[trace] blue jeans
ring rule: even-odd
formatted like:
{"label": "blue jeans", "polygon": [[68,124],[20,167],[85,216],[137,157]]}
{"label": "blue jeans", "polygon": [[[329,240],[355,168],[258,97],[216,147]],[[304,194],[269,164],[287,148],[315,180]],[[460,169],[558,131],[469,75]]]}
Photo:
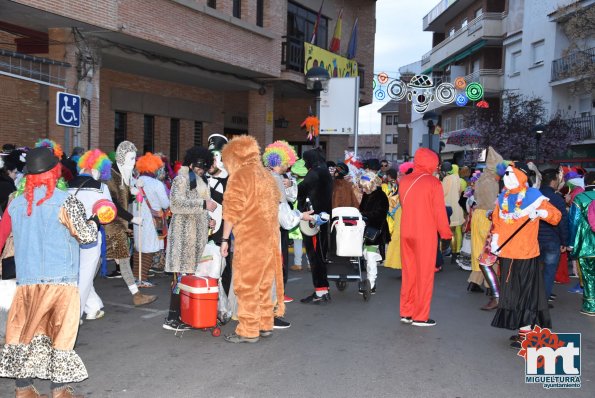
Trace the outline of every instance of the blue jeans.
{"label": "blue jeans", "polygon": [[560,249],[560,244],[555,242],[548,242],[546,243],[540,243],[540,262],[544,264],[544,280],[545,286],[546,298],[549,298],[552,292],[555,276],[558,267],[561,254]]}

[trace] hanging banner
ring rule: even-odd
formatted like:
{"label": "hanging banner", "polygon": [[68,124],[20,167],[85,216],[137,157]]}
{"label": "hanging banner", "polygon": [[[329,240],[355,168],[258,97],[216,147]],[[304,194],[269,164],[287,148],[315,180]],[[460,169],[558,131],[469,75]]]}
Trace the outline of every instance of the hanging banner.
{"label": "hanging banner", "polygon": [[318,66],[325,68],[331,77],[354,77],[358,76],[358,65],[356,61],[348,59],[339,55],[323,49],[314,45],[304,42],[304,49],[305,54],[304,59],[304,75],[312,68]]}

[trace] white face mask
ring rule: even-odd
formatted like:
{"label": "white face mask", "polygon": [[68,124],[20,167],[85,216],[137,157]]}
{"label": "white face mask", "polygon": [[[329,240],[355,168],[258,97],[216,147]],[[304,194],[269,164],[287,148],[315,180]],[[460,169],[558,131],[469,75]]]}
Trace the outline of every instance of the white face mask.
{"label": "white face mask", "polygon": [[504,175],[503,180],[505,187],[509,190],[515,189],[516,188],[520,186],[520,184],[518,180],[511,167],[506,168],[507,174]]}
{"label": "white face mask", "polygon": [[123,165],[118,165],[120,171],[122,175],[122,179],[124,184],[128,186],[130,185],[130,181],[134,169],[136,158],[136,153],[132,152],[128,152],[125,156],[125,161]]}

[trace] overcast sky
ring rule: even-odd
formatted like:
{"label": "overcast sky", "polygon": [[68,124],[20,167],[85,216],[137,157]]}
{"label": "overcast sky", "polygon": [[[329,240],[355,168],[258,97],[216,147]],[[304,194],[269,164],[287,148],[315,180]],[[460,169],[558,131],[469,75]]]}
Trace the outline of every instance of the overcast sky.
{"label": "overcast sky", "polygon": [[[422,19],[432,8],[438,4],[439,0],[378,0],[376,7],[376,27],[374,73],[386,72],[390,77],[398,77],[398,68],[420,60],[422,55],[431,49],[431,43],[432,33],[422,31]],[[380,117],[377,111],[386,101],[382,102],[375,100],[373,104],[360,108],[359,119],[359,134],[380,133]]]}

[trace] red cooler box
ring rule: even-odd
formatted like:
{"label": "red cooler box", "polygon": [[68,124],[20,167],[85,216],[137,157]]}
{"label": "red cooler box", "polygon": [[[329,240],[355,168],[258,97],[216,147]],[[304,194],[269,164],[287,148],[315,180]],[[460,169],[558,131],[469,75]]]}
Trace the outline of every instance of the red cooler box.
{"label": "red cooler box", "polygon": [[180,293],[181,321],[195,328],[211,328],[216,326],[217,322],[218,296],[218,280],[216,279],[191,275],[182,276],[181,283],[179,283]]}

